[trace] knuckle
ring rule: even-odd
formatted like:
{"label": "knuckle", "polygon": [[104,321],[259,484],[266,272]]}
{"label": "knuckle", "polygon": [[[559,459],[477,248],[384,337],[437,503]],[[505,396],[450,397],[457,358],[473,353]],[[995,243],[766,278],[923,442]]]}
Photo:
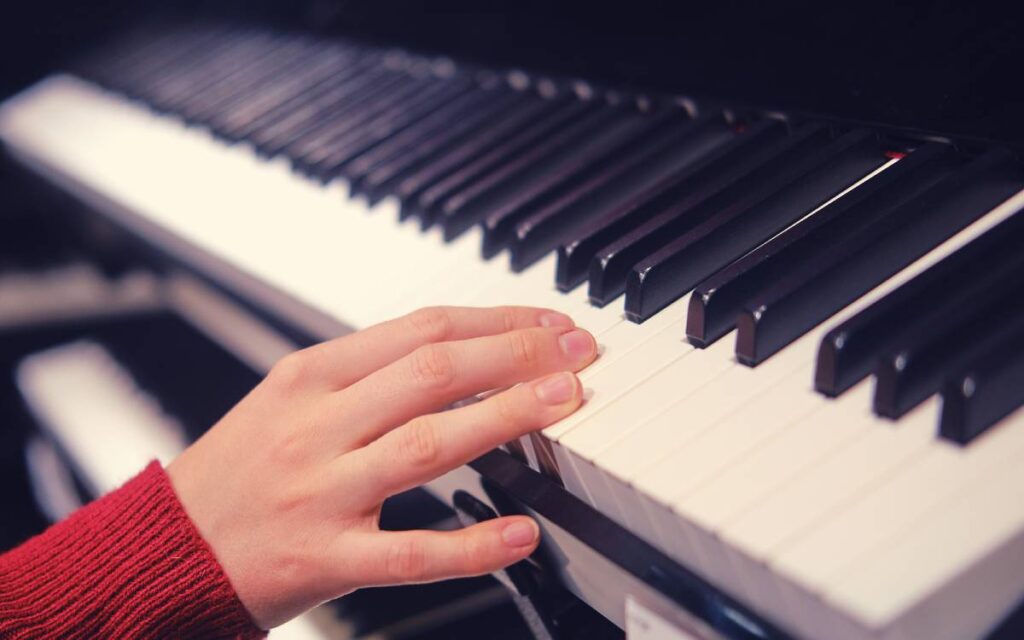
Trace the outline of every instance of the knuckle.
{"label": "knuckle", "polygon": [[455,370],[453,359],[449,347],[439,344],[430,344],[416,349],[412,354],[410,360],[411,375],[414,383],[421,387],[428,389],[442,389],[454,382]]}
{"label": "knuckle", "polygon": [[386,570],[390,579],[396,582],[417,582],[426,578],[426,557],[422,546],[410,538],[397,541],[389,548],[386,564]]}
{"label": "knuckle", "polygon": [[399,453],[403,461],[418,467],[428,467],[434,465],[440,456],[439,429],[434,419],[426,416],[421,416],[407,424],[399,433]]}
{"label": "knuckle", "polygon": [[505,333],[515,330],[518,325],[518,314],[516,308],[509,306],[503,306],[497,308]]}
{"label": "knuckle", "polygon": [[408,316],[409,323],[418,336],[428,343],[446,341],[452,334],[452,319],[448,309],[444,307],[428,307],[417,310]]}
{"label": "knuckle", "polygon": [[508,342],[512,363],[520,367],[529,368],[536,366],[539,361],[541,349],[536,334],[532,332],[524,331],[517,331],[508,334]]}
{"label": "knuckle", "polygon": [[275,386],[284,390],[293,390],[308,384],[312,375],[311,360],[305,350],[292,352],[280,359],[271,369],[267,379]]}

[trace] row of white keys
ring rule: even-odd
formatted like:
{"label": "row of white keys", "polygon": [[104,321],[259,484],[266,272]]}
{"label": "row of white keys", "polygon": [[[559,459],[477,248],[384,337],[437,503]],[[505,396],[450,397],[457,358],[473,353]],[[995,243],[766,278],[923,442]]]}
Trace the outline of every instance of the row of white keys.
{"label": "row of white keys", "polygon": [[[932,509],[940,509],[968,485],[987,486],[983,479],[1002,464],[1019,465],[1020,456],[1024,450],[1024,417],[1019,413],[964,449],[942,441],[933,442],[924,455],[882,486],[866,495],[811,531],[782,545],[769,560],[769,565],[779,578],[779,587],[800,627],[806,631],[839,621],[836,617],[824,615],[817,604],[822,597],[842,602],[844,594],[844,576],[862,566],[872,566],[874,556],[902,537],[923,541],[935,533],[919,526],[918,521]],[[884,594],[894,605],[907,595],[886,588]],[[1020,504],[1006,503],[1005,508],[1013,512]],[[952,555],[956,550],[954,546],[946,551]]]}
{"label": "row of white keys", "polygon": [[[715,458],[698,455],[684,464],[654,465],[676,451],[689,452],[690,443],[699,440],[709,432],[727,441],[721,443],[724,448],[736,452],[759,435],[766,437],[770,434],[770,426],[761,422],[759,434],[751,434],[745,439],[713,427],[763,394],[798,367],[806,366],[813,356],[814,343],[808,335],[755,370],[733,361],[722,374],[702,385],[693,396],[674,396],[672,404],[653,419],[637,424],[603,446],[585,467],[594,479],[588,482],[597,507],[656,544],[662,543],[644,513],[631,486],[638,478],[652,476],[655,481],[668,483],[677,487],[695,485],[703,479],[702,472],[715,463]],[[731,332],[706,350],[731,350],[735,340]],[[756,420],[745,420],[737,424],[754,425]],[[781,415],[773,412],[768,419]]]}
{"label": "row of white keys", "polygon": [[[791,384],[778,385],[748,408],[713,428],[705,438],[664,459],[651,473],[636,480],[639,497],[664,533],[662,541],[674,555],[701,568],[707,575],[736,592],[751,594],[754,602],[777,591],[759,582],[762,573],[747,560],[763,561],[767,548],[751,529],[739,540],[723,542],[720,528],[742,516],[750,505],[758,505],[762,519],[775,518],[775,540],[788,539],[840,502],[864,489],[864,474],[833,475],[819,481],[814,473],[796,476],[792,469],[802,460],[811,469],[826,470],[830,454],[837,465],[850,464],[870,446],[859,441],[869,433],[868,442],[884,443],[891,434],[875,436],[871,430],[892,430],[892,425],[878,422],[869,412],[869,387],[865,382],[836,401],[828,401],[809,389],[813,369],[806,367]],[[868,304],[963,244],[1020,207],[1020,197],[999,208],[843,312],[844,317]],[[934,440],[934,419],[931,437],[910,427],[893,440],[895,449],[879,453],[877,462],[892,468]],[[759,441],[753,451],[741,456],[730,456],[728,449],[743,445],[728,437],[758,431],[765,422],[771,435]],[[821,482],[832,490],[808,496],[805,485]],[[810,334],[815,345],[834,320]],[[763,503],[767,488],[775,488],[771,502]],[[842,454],[844,444],[859,447]],[[719,456],[732,462],[720,467]],[[832,420],[824,420],[833,406]],[[778,614],[778,602],[770,610]],[[860,420],[860,426],[848,422]],[[714,437],[719,429],[723,437]]]}
{"label": "row of white keys", "polygon": [[[562,436],[553,447],[565,485],[604,512],[607,500],[603,500],[599,491],[605,487],[591,471],[590,461],[607,446],[611,446],[634,427],[659,415],[677,399],[686,398],[733,364],[731,345],[720,343],[705,351],[689,348],[680,350],[682,335],[675,334],[676,350],[684,353],[673,359],[670,364],[638,380],[645,372],[632,372],[633,382],[642,382],[618,398],[614,399]],[[659,347],[658,342],[651,340],[651,348]],[[583,488],[574,490],[576,483]]]}
{"label": "row of white keys", "polygon": [[[829,443],[819,443],[826,450],[839,444],[848,433],[819,424],[817,429],[802,418],[829,402],[809,389],[813,369],[808,364],[788,384],[778,384],[755,398],[746,398],[751,404],[745,407],[734,407],[733,414],[702,433],[700,438],[689,442],[670,428],[672,424],[684,424],[699,403],[681,403],[679,408],[660,417],[666,439],[654,438],[643,445],[648,448],[648,458],[631,454],[627,447],[615,447],[609,457],[625,465],[626,473],[611,473],[601,464],[596,468],[610,485],[627,526],[655,541],[682,561],[701,568],[711,577],[721,570],[717,552],[706,557],[691,545],[691,539],[705,533],[694,528],[679,534],[678,526],[689,526],[668,505],[682,503],[682,512],[725,522],[736,515],[735,505],[752,503],[727,491],[728,483],[717,482],[722,474],[736,474],[742,480],[749,451],[770,446],[774,438],[799,424],[813,437],[825,437],[813,432],[825,429]],[[845,311],[849,315],[920,271],[996,222],[1021,204],[1012,202],[994,211],[981,222],[928,256]],[[854,402],[859,405],[851,415],[859,413],[868,425],[875,425],[874,418],[867,412],[867,387]],[[823,332],[835,323],[831,321],[805,337],[810,348],[801,359],[808,361]],[[693,504],[685,494],[703,486],[711,487]],[[798,342],[752,372],[753,376],[798,346]],[[624,475],[636,486],[637,492],[626,491],[620,479]],[[741,590],[742,581],[731,571],[732,587]],[[790,455],[787,447],[775,445],[778,455]],[[763,496],[759,482],[747,488]],[[847,495],[856,487],[844,486],[838,494]],[[813,508],[824,511],[829,505],[818,502]],[[728,395],[723,389],[720,402],[729,403]],[[642,471],[639,476],[629,476],[629,469]],[[706,386],[701,395],[715,396]],[[849,479],[854,485],[861,480],[855,476]],[[735,402],[742,403],[745,398],[741,393]],[[743,482],[734,480],[733,491]],[[718,543],[705,537],[705,541],[713,546]],[[907,445],[914,442],[914,437],[907,437]],[[779,471],[789,472],[783,463]],[[768,465],[771,456],[761,459]]]}
{"label": "row of white keys", "polygon": [[1024,592],[1021,577],[1024,573],[1024,466],[1019,462],[1024,451],[1024,411],[1018,410],[985,436],[989,441],[975,453],[970,444],[949,470],[952,474],[951,491],[913,523],[906,533],[879,546],[869,558],[843,571],[839,580],[825,590],[825,598],[865,626],[885,630],[884,637],[962,638],[979,636],[1001,614],[1011,609]]}
{"label": "row of white keys", "polygon": [[328,215],[313,205],[301,180],[295,180],[280,163],[255,162],[172,120],[156,116],[136,105],[124,103],[71,79],[59,78],[40,96],[49,108],[28,112],[29,122],[15,122],[4,135],[27,135],[34,151],[43,151],[46,159],[126,208],[138,212],[159,225],[261,277],[320,308],[330,307],[330,297],[350,298],[351,292],[333,293],[360,282],[327,284],[328,273],[316,271],[316,252],[296,250],[303,231],[318,231],[301,238],[335,236],[335,250],[344,255],[360,245],[349,239],[358,236],[365,239],[367,234],[331,225],[346,218],[363,232],[356,216]]}
{"label": "row of white keys", "polygon": [[[597,334],[599,358],[579,374],[585,388],[585,403],[578,411],[545,430],[544,435],[522,438],[522,445],[530,465],[536,470],[545,471],[544,465],[540,464],[535,445],[537,440],[553,457],[551,433],[557,429],[567,432],[579,421],[600,412],[601,408],[630,389],[663,363],[670,362],[674,356],[687,354],[692,349],[681,338],[685,322],[686,299],[670,305],[642,325],[623,320]],[[558,474],[569,490],[581,498],[587,498],[578,480],[572,474],[572,467],[568,466],[563,470],[558,470]],[[559,463],[556,459],[554,464],[557,468]]]}
{"label": "row of white keys", "polygon": [[573,471],[572,465],[556,443],[576,429],[587,424],[619,399],[639,390],[639,385],[648,383],[649,379],[693,352],[693,347],[685,341],[685,300],[668,307],[649,321],[639,325],[615,327],[610,332],[610,346],[592,368],[583,371],[580,377],[588,391],[587,400],[579,410],[560,421],[542,430],[539,435],[545,446],[553,449],[555,455],[563,458],[558,461],[559,471],[568,487],[583,499],[587,497]]}
{"label": "row of white keys", "polygon": [[858,434],[852,444],[820,458],[785,485],[766,492],[758,502],[719,529],[718,560],[729,563],[727,570],[742,597],[762,611],[778,614],[789,609],[779,589],[773,588],[776,579],[767,571],[765,562],[772,552],[794,536],[828,519],[858,497],[885,482],[914,460],[926,454],[928,448],[937,438],[937,399],[931,398],[908,414],[897,424],[874,418],[866,406],[840,408],[840,402],[834,403],[839,411],[829,412],[829,420],[817,412],[807,419],[820,430],[833,430],[842,421]]}
{"label": "row of white keys", "polygon": [[[937,437],[937,405],[934,399],[894,424],[867,414],[867,402],[862,405],[862,421],[869,434],[865,440],[835,456],[825,459],[813,470],[773,494],[771,499],[760,504],[745,524],[736,523],[731,538],[724,534],[734,562],[750,570],[744,578],[749,593],[769,598],[792,589],[792,584],[781,585],[778,572],[773,569],[766,571],[760,565],[772,565],[774,559],[786,556],[788,550],[801,548],[805,535],[833,520],[856,499],[866,499],[880,487],[874,478],[901,473],[911,466],[911,460],[927,457],[933,449],[944,449],[946,444]],[[1024,195],[1018,194],[936,249],[855,305],[857,309],[915,275],[1017,211],[1024,205]],[[837,544],[828,550],[832,561],[854,565],[861,557],[852,544]],[[794,575],[802,578],[816,574],[830,564],[816,564],[814,559],[793,562],[797,569]],[[852,391],[831,402],[838,407]],[[770,608],[776,610],[783,605],[776,597]],[[884,531],[894,522],[874,525]],[[852,470],[848,475],[836,472],[843,468]],[[821,424],[822,429],[831,429],[833,425]],[[763,538],[753,528],[766,532]]]}
{"label": "row of white keys", "polygon": [[[109,192],[173,231],[353,326],[361,327],[411,309],[405,292],[415,291],[426,305],[445,301],[447,294],[480,288],[491,293],[520,288],[525,278],[510,273],[495,261],[488,263],[479,258],[470,233],[466,241],[444,244],[435,234],[422,234],[413,223],[398,224],[396,203],[388,199],[370,211],[360,200],[345,200],[343,185],[327,189],[291,173],[285,161],[263,161],[245,145],[227,146],[198,129],[188,129],[175,119],[154,115],[141,106],[125,102],[72,79],[59,78],[42,91],[44,106],[56,111],[61,143],[57,159],[78,168],[83,157],[69,158],[76,150],[88,153],[98,171],[87,174],[90,184],[113,189]],[[133,160],[141,154],[154,159],[141,165]],[[546,297],[557,307],[564,300],[552,294]],[[169,188],[168,175],[175,178],[173,186],[190,185],[186,188]],[[48,110],[37,103],[33,106],[38,116]],[[95,153],[101,139],[107,154]],[[444,266],[457,264],[460,268],[443,271]],[[531,299],[545,301],[543,294]]]}

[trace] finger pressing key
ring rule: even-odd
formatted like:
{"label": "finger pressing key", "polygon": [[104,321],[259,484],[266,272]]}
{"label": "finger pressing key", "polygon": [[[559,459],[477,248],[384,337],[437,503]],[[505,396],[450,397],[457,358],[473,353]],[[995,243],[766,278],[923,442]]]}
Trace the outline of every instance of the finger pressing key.
{"label": "finger pressing key", "polygon": [[335,395],[333,411],[345,416],[346,424],[359,424],[358,431],[347,429],[341,437],[348,446],[350,438],[357,438],[356,444],[366,444],[390,430],[422,414],[438,411],[454,402],[489,390],[506,387],[557,371],[579,371],[596,358],[596,343],[593,336],[584,330],[559,327],[525,329],[487,337],[428,345],[376,372]]}
{"label": "finger pressing key", "polygon": [[570,328],[574,326],[572,319],[563,314],[549,309],[520,306],[508,306],[484,308],[439,306],[420,309],[404,316],[375,325],[362,331],[337,338],[308,348],[296,353],[290,362],[300,361],[305,369],[300,374],[331,389],[343,389],[375,371],[411,353],[418,348],[429,344],[495,335],[515,330],[537,327]]}

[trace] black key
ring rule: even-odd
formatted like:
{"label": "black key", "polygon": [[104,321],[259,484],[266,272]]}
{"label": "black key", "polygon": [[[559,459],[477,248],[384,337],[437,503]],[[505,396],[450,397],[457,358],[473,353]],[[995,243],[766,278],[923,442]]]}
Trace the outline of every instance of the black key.
{"label": "black key", "polygon": [[754,366],[877,285],[1021,189],[1024,184],[1020,170],[1009,153],[995,150],[961,167],[920,196],[891,209],[875,223],[844,239],[837,245],[807,261],[783,280],[775,283],[746,303],[737,321],[737,360]]}
{"label": "black key", "polygon": [[407,91],[409,80],[404,74],[377,68],[366,71],[334,87],[281,118],[250,134],[250,141],[260,153],[270,156],[282,153],[291,146],[310,144],[322,135],[329,134],[331,126],[348,126],[348,117],[354,113],[367,113],[384,94],[393,91]]}
{"label": "black key", "polygon": [[824,337],[819,347],[815,372],[815,388],[822,393],[832,398],[847,390],[870,373],[883,350],[895,339],[909,331],[915,331],[920,319],[928,309],[945,300],[955,299],[992,271],[993,265],[1024,248],[1024,216],[1016,215],[1005,221],[849,319],[829,331]]}
{"label": "black key", "polygon": [[148,64],[140,65],[138,72],[134,78],[126,79],[126,90],[133,96],[145,101],[153,108],[159,110],[163,109],[160,98],[168,98],[180,92],[189,90],[195,84],[195,74],[209,71],[216,74],[214,63],[232,55],[250,35],[243,31],[233,30],[214,41],[190,47],[185,41],[183,55],[173,55],[172,64],[164,66],[157,60],[150,60]]}
{"label": "black key", "polygon": [[298,168],[309,170],[330,155],[338,139],[343,140],[355,130],[359,130],[386,111],[415,98],[425,92],[438,90],[437,80],[430,78],[411,78],[404,74],[396,73],[390,82],[374,83],[365,91],[361,91],[307,124],[299,134],[281,148],[280,153],[292,159]]}
{"label": "black key", "polygon": [[531,265],[581,229],[587,221],[602,218],[632,197],[644,192],[732,138],[734,134],[719,114],[701,117],[652,140],[640,139],[629,150],[625,150],[584,180],[554,194],[550,202],[544,202],[517,225],[510,250],[512,271],[519,272]]}
{"label": "black key", "polygon": [[263,119],[284,105],[316,90],[317,87],[328,83],[354,61],[349,54],[338,51],[328,50],[316,55],[309,64],[261,91],[258,96],[254,96],[211,117],[208,124],[211,130],[228,139],[240,139],[239,134],[254,126]]}
{"label": "black key", "polygon": [[660,249],[675,238],[712,217],[748,184],[756,184],[767,173],[770,180],[773,168],[785,165],[787,157],[810,153],[828,141],[827,128],[816,125],[806,125],[797,132],[755,150],[712,176],[704,176],[678,200],[672,202],[655,215],[630,229],[596,253],[590,264],[588,280],[588,293],[591,303],[601,306],[616,298],[625,291],[627,277],[631,269],[638,261]]}
{"label": "black key", "polygon": [[402,200],[401,220],[414,215],[422,216],[425,226],[428,221],[418,201],[423,193],[454,173],[497,148],[506,146],[518,134],[535,123],[550,120],[557,111],[568,107],[570,103],[567,99],[544,99],[530,95],[522,107],[516,108],[496,122],[490,124],[450,150],[441,157],[422,167],[403,179],[397,186],[397,196]]}
{"label": "black key", "polygon": [[446,200],[442,209],[445,239],[453,239],[478,222],[494,208],[500,206],[509,198],[551,172],[557,172],[561,164],[584,155],[589,147],[603,145],[609,136],[614,137],[629,122],[624,113],[618,109],[605,106],[571,123],[538,142],[522,154],[469,184]]}
{"label": "black key", "polygon": [[732,141],[714,149],[695,162],[691,163],[645,190],[635,194],[604,216],[587,225],[579,236],[566,241],[559,246],[556,273],[556,286],[563,291],[569,291],[587,279],[591,262],[598,251],[640,224],[648,220],[668,206],[689,194],[694,201],[705,193],[700,189],[714,177],[729,170],[751,154],[785,135],[785,125],[775,120],[766,120],[755,125]]}
{"label": "black key", "polygon": [[144,88],[151,85],[154,79],[165,77],[181,67],[184,61],[213,50],[235,35],[230,29],[205,29],[197,30],[152,32],[148,30],[141,30],[130,35],[112,51],[103,48],[80,65],[75,65],[72,70],[103,85],[137,99],[142,99]]}
{"label": "black key", "polygon": [[404,151],[367,174],[359,187],[367,194],[369,200],[373,202],[394,190],[395,185],[425,167],[437,164],[483,129],[506,117],[512,112],[522,108],[529,98],[518,92],[511,94],[502,90],[502,95],[490,100],[484,108],[474,109],[472,113],[465,114],[456,121],[444,123],[443,130],[432,134],[413,148]]}
{"label": "black key", "polygon": [[204,123],[214,114],[228,108],[237,101],[246,99],[251,91],[268,78],[280,77],[281,73],[291,70],[295,65],[309,60],[313,55],[312,48],[308,43],[296,40],[286,39],[275,47],[273,55],[264,57],[260,60],[241,69],[209,90],[192,100],[177,113],[188,122]]}
{"label": "black key", "polygon": [[643,322],[690,290],[699,282],[805,215],[883,164],[885,157],[875,134],[861,130],[849,133],[823,148],[802,145],[773,160],[766,171],[730,188],[735,196],[715,207],[716,213],[637,264],[627,276],[625,316],[635,322]]}
{"label": "black key", "polygon": [[437,86],[429,88],[405,102],[395,105],[350,134],[337,137],[329,146],[330,152],[314,165],[308,158],[303,158],[298,167],[305,166],[311,174],[326,182],[340,175],[350,162],[411,127],[428,114],[444,109],[447,105],[473,89],[472,82],[467,78],[455,78],[437,81]]}
{"label": "black key", "polygon": [[942,405],[940,423],[940,436],[965,446],[1024,403],[1024,390],[1021,385],[1024,375],[1024,314],[1009,324],[1005,332],[992,341],[991,347],[980,353],[953,376],[949,377],[942,388]]}
{"label": "black key", "polygon": [[538,167],[539,177],[529,185],[516,189],[514,195],[495,205],[483,220],[483,254],[485,258],[492,257],[513,239],[515,225],[538,207],[557,198],[628,155],[632,150],[650,144],[656,136],[664,136],[690,119],[686,111],[673,107],[653,115],[632,117],[622,122],[616,130],[602,131],[600,140],[594,139],[588,140],[574,151],[571,160],[553,168]]}
{"label": "black key", "polygon": [[882,358],[875,369],[876,381],[872,408],[881,416],[896,419],[939,390],[943,379],[958,372],[968,363],[1002,345],[1005,337],[1018,331],[1024,318],[1024,279],[1020,279],[1021,263],[1020,259],[1012,265],[1003,265],[1002,278],[991,278],[946,307],[945,314],[933,313],[906,342]]}
{"label": "black key", "polygon": [[[324,78],[296,91],[277,105],[248,120],[241,117],[224,123],[220,131],[223,136],[232,140],[249,140],[257,145],[273,137],[272,128],[277,126],[279,133],[282,129],[282,122],[291,120],[291,126],[307,121],[324,112],[317,107],[324,108],[336,104],[349,94],[349,88],[358,78],[367,76],[374,72],[380,72],[377,56],[360,56],[359,58],[330,71]],[[305,120],[300,119],[305,112]],[[257,140],[256,134],[263,136]]]}
{"label": "black key", "polygon": [[490,82],[490,86],[478,86],[460,95],[441,107],[429,113],[398,134],[394,135],[369,151],[354,158],[343,167],[343,173],[350,183],[354,194],[363,193],[363,184],[371,173],[389,168],[387,175],[375,180],[374,184],[382,183],[402,166],[437,146],[439,140],[444,140],[453,130],[457,130],[467,122],[479,122],[480,116],[487,116],[495,105],[504,106],[502,100],[511,97]]}
{"label": "black key", "polygon": [[[305,135],[283,151],[302,170],[311,171],[335,152],[338,146],[364,134],[368,127],[374,126],[398,113],[403,105],[420,104],[431,99],[444,90],[444,82],[431,74],[403,74],[400,81],[387,91],[381,91],[371,100],[364,100],[359,103],[350,103],[333,113],[329,113]],[[372,86],[368,92],[374,91]]]}
{"label": "black key", "polygon": [[232,78],[273,55],[280,45],[267,35],[257,35],[252,37],[240,38],[235,47],[209,59],[208,63],[194,69],[189,69],[176,79],[160,85],[154,92],[156,105],[160,108],[178,115],[188,109],[189,105],[211,93],[216,93],[221,84],[230,82]]}
{"label": "black key", "polygon": [[600,108],[596,101],[584,101],[569,98],[564,108],[559,108],[532,122],[525,125],[518,133],[507,138],[503,142],[492,147],[486,152],[427,188],[419,196],[417,206],[427,226],[440,219],[443,207],[449,198],[472,182],[483,177],[524,154],[529,149],[573,122]]}
{"label": "black key", "polygon": [[869,224],[890,207],[907,200],[928,188],[951,170],[955,154],[948,145],[926,144],[873,178],[697,285],[690,299],[687,316],[687,339],[700,349],[717,340],[733,328],[742,305],[758,292],[796,269],[816,251],[826,250],[844,237]]}

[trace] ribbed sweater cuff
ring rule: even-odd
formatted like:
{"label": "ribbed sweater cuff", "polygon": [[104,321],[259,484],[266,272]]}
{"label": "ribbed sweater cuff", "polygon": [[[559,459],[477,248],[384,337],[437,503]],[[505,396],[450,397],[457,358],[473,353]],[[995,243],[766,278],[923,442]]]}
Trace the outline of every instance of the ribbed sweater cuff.
{"label": "ribbed sweater cuff", "polygon": [[63,638],[260,638],[265,635],[252,622],[210,549],[186,514],[161,466],[155,462],[119,489],[90,504],[0,558],[0,637]]}

